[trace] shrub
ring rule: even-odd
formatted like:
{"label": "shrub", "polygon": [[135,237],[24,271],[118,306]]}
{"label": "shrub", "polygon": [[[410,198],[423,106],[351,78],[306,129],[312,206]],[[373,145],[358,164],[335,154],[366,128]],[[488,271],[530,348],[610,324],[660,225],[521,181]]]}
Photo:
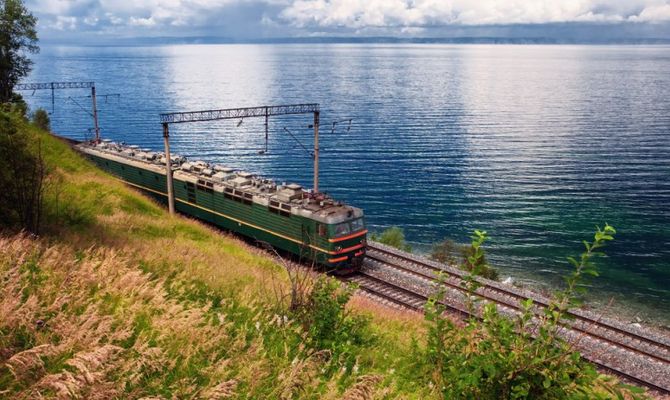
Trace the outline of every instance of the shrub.
{"label": "shrub", "polygon": [[480,249],[487,237],[485,231],[475,231],[475,234],[470,245],[464,245],[458,244],[451,240],[447,239],[439,243],[434,244],[429,258],[439,262],[458,266],[465,271],[472,272],[476,275],[493,280],[498,280],[499,276],[498,271],[488,264],[484,252]]}
{"label": "shrub", "polygon": [[12,93],[9,101],[4,103],[0,103],[0,111],[8,113],[12,113],[24,119],[26,118],[28,111],[28,106],[21,94],[17,93]]}
{"label": "shrub", "polygon": [[[583,398],[603,398],[605,393],[620,396],[635,397],[635,392],[627,386],[616,384],[608,378],[599,375],[592,365],[582,360],[577,352],[558,335],[567,311],[575,302],[578,285],[589,275],[598,275],[591,258],[599,254],[594,251],[613,239],[614,229],[607,224],[603,230],[598,229],[592,243],[586,243],[586,250],[578,260],[570,258],[575,270],[567,279],[567,287],[556,295],[550,306],[537,316],[531,298],[522,303],[522,313],[513,319],[499,315],[495,304],[487,303],[480,308],[480,319],[470,319],[464,328],[456,326],[443,316],[445,308],[438,301],[444,297],[444,289],[440,289],[426,305],[426,318],[428,325],[426,363],[434,367],[434,375],[444,398],[474,398],[483,399],[520,398],[546,399]],[[484,232],[476,232],[470,261],[474,264],[483,253],[480,246],[475,246],[474,242],[481,244],[485,238]],[[472,278],[466,285],[473,295],[476,288]]]}
{"label": "shrub", "polygon": [[328,350],[334,357],[342,355],[347,356],[352,354],[352,348],[367,343],[369,336],[369,322],[366,317],[348,312],[346,305],[355,291],[355,285],[344,285],[332,277],[321,276],[314,281],[306,303],[293,313],[307,334],[308,340],[307,345],[315,350]]}
{"label": "shrub", "polygon": [[43,204],[44,184],[47,172],[42,156],[41,142],[39,138],[31,134],[18,116],[0,112],[0,189],[0,224],[10,228],[25,229],[33,233],[39,233]]}
{"label": "shrub", "polygon": [[277,260],[287,272],[289,283],[288,289],[281,285],[273,286],[274,300],[278,312],[289,317],[300,325],[301,330],[305,333],[306,340],[304,344],[314,352],[325,352],[335,359],[340,359],[348,364],[358,352],[357,348],[370,342],[371,338],[369,317],[349,312],[346,307],[356,289],[356,285],[350,284],[343,284],[336,279],[328,276],[315,274],[312,269],[289,262],[281,257],[278,253],[274,252]]}
{"label": "shrub", "polygon": [[441,242],[436,243],[432,246],[430,258],[435,261],[451,265],[457,265],[464,257],[467,245],[459,244],[450,239],[446,239]]}
{"label": "shrub", "polygon": [[487,261],[482,247],[481,247],[488,237],[485,231],[475,230],[470,246],[464,249],[464,260],[461,268],[475,275],[494,280],[498,280],[498,271],[490,266]]}
{"label": "shrub", "polygon": [[406,243],[404,233],[402,229],[398,227],[391,227],[383,231],[381,234],[373,233],[371,237],[372,240],[376,241],[401,250],[411,252],[412,249],[410,245]]}
{"label": "shrub", "polygon": [[34,124],[40,129],[46,131],[50,131],[50,120],[47,111],[39,107],[33,114],[33,118],[32,119]]}

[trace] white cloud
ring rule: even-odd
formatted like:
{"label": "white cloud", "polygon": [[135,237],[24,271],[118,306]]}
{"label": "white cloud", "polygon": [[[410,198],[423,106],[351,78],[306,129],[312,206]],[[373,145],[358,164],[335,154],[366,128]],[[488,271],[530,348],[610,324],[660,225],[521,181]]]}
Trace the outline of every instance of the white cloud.
{"label": "white cloud", "polygon": [[416,27],[454,24],[465,25],[520,24],[531,24],[573,22],[653,22],[670,21],[670,3],[666,0],[612,0],[608,1],[588,0],[384,0],[296,0],[282,11],[281,16],[287,21],[301,27],[314,25],[323,27],[332,26],[359,28],[368,26],[385,27],[412,26]]}
{"label": "white cloud", "polygon": [[98,24],[99,20],[99,18],[95,16],[91,15],[92,16],[88,16],[83,19],[83,23],[90,26],[95,26]]}
{"label": "white cloud", "polygon": [[55,22],[52,26],[54,29],[62,31],[65,30],[74,30],[77,25],[77,17],[58,16]]}
{"label": "white cloud", "polygon": [[620,23],[625,22],[646,24],[670,21],[670,0],[26,0],[28,8],[34,11],[39,18],[39,29],[49,31],[83,30],[112,35],[141,36],[145,32],[173,35],[184,34],[215,34],[235,32],[250,36],[259,35],[258,28],[270,32],[301,32],[302,36],[323,32],[383,32],[388,34],[417,35],[436,27],[468,27],[484,25],[534,24],[573,22],[592,23]]}
{"label": "white cloud", "polygon": [[130,17],[129,21],[128,22],[130,26],[143,26],[147,27],[156,25],[156,21],[152,17],[146,18],[142,18]]}
{"label": "white cloud", "polygon": [[657,22],[670,21],[670,4],[660,4],[645,8],[642,12],[635,16],[631,16],[630,20],[637,22]]}
{"label": "white cloud", "polygon": [[[244,1],[242,0],[28,0],[27,5],[30,10],[34,10],[41,20],[46,20],[48,26],[62,29],[66,26],[71,29],[70,18],[81,17],[81,22],[89,26],[122,25],[150,28],[160,25],[197,25],[199,21],[206,19],[212,11],[220,11],[230,4]],[[72,22],[76,25],[77,21]]]}

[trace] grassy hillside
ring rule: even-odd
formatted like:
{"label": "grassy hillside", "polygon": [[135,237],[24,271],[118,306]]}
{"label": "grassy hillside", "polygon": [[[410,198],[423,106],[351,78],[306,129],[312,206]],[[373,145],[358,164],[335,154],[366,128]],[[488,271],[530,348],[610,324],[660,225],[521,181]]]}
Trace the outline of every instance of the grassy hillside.
{"label": "grassy hillside", "polygon": [[540,398],[610,398],[616,383],[552,344],[537,347],[529,335],[517,336],[514,323],[496,317],[492,310],[483,323],[455,324],[430,313],[428,324],[419,316],[395,312],[371,302],[330,281],[309,280],[296,305],[290,302],[289,280],[285,268],[263,252],[221,232],[183,217],[170,217],[164,209],[95,167],[71,150],[68,145],[16,118],[15,123],[39,145],[50,171],[41,237],[7,232],[0,234],[0,398],[163,399],[437,399],[467,393],[466,398]]}
{"label": "grassy hillside", "polygon": [[384,315],[366,328],[369,340],[353,344],[336,359],[305,345],[307,332],[281,312],[286,309],[276,294],[287,289],[285,271],[267,256],[237,240],[194,221],[181,217],[170,218],[165,210],[82,159],[63,142],[24,126],[41,139],[45,159],[52,170],[47,197],[45,232],[40,239],[23,235],[4,235],[0,241],[0,398],[68,397],[93,398],[303,398],[430,398],[428,384],[414,376],[405,356],[411,353],[411,336],[418,336],[422,328],[418,319],[381,309],[361,298],[354,298],[349,305],[357,314]]}

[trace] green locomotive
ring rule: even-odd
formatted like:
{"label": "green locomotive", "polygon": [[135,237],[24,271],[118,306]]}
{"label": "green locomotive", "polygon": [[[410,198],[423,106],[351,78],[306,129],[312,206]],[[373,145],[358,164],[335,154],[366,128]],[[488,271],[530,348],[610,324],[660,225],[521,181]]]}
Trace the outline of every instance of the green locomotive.
{"label": "green locomotive", "polygon": [[[171,162],[173,172],[175,207],[179,211],[272,246],[337,271],[346,272],[359,268],[365,253],[367,231],[362,210],[336,201],[322,193],[310,193],[297,184],[278,185],[273,181],[257,177],[249,173],[199,161],[191,162],[182,157],[173,156]],[[163,202],[167,201],[166,184],[166,160],[164,154],[141,150],[136,146],[127,146],[106,140],[99,143],[90,142],[78,144],[77,148],[101,168],[117,176],[126,183],[143,191]]]}

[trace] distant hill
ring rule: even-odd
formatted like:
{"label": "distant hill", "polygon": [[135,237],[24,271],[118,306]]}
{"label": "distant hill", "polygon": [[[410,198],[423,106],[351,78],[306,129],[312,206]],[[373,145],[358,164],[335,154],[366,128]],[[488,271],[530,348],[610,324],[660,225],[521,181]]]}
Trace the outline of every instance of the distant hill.
{"label": "distant hill", "polygon": [[74,43],[58,40],[51,41],[45,40],[45,44],[64,45],[138,46],[176,45],[181,44],[369,44],[508,44],[628,44],[635,45],[642,44],[647,45],[670,44],[670,38],[612,38],[608,39],[600,38],[585,39],[581,38],[531,37],[466,36],[462,37],[403,37],[381,36],[370,37],[356,36],[320,36],[298,37],[260,38],[243,39],[213,36],[160,36],[158,37],[138,37],[107,39],[99,39],[94,42],[88,41]]}

